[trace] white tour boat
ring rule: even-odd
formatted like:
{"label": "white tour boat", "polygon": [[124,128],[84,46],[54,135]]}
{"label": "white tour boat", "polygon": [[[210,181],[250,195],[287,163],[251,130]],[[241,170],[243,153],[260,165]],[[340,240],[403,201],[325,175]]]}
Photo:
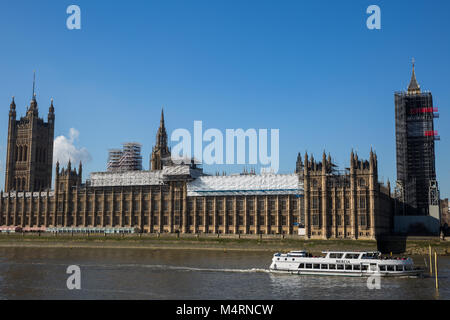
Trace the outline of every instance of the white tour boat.
{"label": "white tour boat", "polygon": [[329,275],[356,276],[360,277],[378,274],[381,276],[416,276],[421,274],[424,270],[415,267],[412,258],[402,258],[382,257],[381,253],[376,251],[372,252],[368,251],[361,252],[345,251],[325,251],[323,257],[317,257],[313,256],[306,251],[292,251],[288,253],[278,253],[274,254],[270,268],[270,272],[288,273],[302,275]]}

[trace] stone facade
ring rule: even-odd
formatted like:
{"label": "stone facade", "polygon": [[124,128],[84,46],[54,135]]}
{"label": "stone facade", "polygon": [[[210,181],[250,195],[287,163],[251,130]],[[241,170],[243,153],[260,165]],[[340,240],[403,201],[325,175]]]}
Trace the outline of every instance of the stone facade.
{"label": "stone facade", "polygon": [[350,169],[344,173],[337,173],[330,157],[323,156],[322,162],[318,163],[306,155],[304,163],[298,156],[295,174],[261,174],[249,173],[225,176],[207,176],[194,162],[175,164],[170,160],[170,151],[167,145],[167,136],[162,115],[156,145],[153,149],[150,171],[133,171],[121,173],[100,172],[91,174],[90,179],[82,184],[82,164],[76,171],[69,162],[67,169],[60,169],[57,163],[54,191],[36,192],[20,192],[13,190],[0,194],[0,226],[45,227],[129,227],[136,228],[143,232],[247,234],[297,234],[298,227],[306,227],[306,238],[327,238],[372,239],[390,231],[391,204],[390,191],[378,183],[377,156],[371,152],[370,161],[361,161],[352,152]]}
{"label": "stone facade", "polygon": [[24,191],[29,192],[50,189],[52,180],[53,143],[54,137],[54,125],[55,117],[53,103],[53,99],[49,109],[48,118],[48,122],[44,122],[43,119],[39,118],[38,107],[34,93],[33,97],[27,110],[26,116],[16,120],[16,108],[14,97],[10,105],[8,128],[7,155],[6,162],[5,187],[5,192],[14,191]]}
{"label": "stone facade", "polygon": [[298,156],[296,170],[301,171],[304,184],[303,214],[301,223],[305,226],[306,238],[347,238],[352,239],[367,238],[372,239],[379,235],[390,233],[393,208],[393,201],[390,194],[390,186],[386,187],[378,182],[377,155],[371,151],[369,161],[361,161],[352,151],[350,158],[350,167],[343,172],[337,171],[329,154],[327,158],[323,152],[322,162],[316,162],[312,156],[308,159],[308,154],[305,154],[305,160],[302,164],[300,155]]}

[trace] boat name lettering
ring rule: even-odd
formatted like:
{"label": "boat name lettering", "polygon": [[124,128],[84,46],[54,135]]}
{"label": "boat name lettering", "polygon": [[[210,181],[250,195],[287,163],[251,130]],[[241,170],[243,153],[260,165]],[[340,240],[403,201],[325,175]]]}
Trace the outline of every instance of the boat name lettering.
{"label": "boat name lettering", "polygon": [[336,263],[350,264],[350,260],[336,260]]}

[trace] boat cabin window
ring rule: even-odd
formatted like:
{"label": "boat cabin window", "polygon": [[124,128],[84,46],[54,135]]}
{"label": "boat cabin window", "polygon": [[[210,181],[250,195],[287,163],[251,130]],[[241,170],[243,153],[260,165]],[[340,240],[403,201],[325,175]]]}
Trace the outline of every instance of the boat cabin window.
{"label": "boat cabin window", "polygon": [[277,258],[278,262],[280,259],[281,258]]}
{"label": "boat cabin window", "polygon": [[292,261],[295,261],[295,258],[292,258]]}
{"label": "boat cabin window", "polygon": [[371,252],[367,253],[364,253],[361,257],[361,259],[374,259],[378,258],[379,254],[376,252]]}
{"label": "boat cabin window", "polygon": [[314,264],[313,268],[316,269],[320,269],[320,264]]}
{"label": "boat cabin window", "polygon": [[380,270],[381,271],[386,271],[386,266],[385,265],[381,265],[379,266]]}
{"label": "boat cabin window", "polygon": [[307,255],[307,253],[306,252],[298,251],[292,251],[291,253],[290,251],[290,256],[299,257],[306,257]]}
{"label": "boat cabin window", "polygon": [[352,265],[348,264],[346,265],[345,266],[345,270],[352,270]]}
{"label": "boat cabin window", "polygon": [[330,254],[329,258],[338,259],[342,258],[343,254],[341,253],[330,253]]}
{"label": "boat cabin window", "polygon": [[331,269],[335,270],[336,269],[336,265],[334,264],[330,264],[329,267],[329,269]]}
{"label": "boat cabin window", "polygon": [[312,264],[306,264],[306,269],[312,269]]}
{"label": "boat cabin window", "polygon": [[303,263],[302,262],[299,266],[299,268],[305,268],[305,264]]}
{"label": "boat cabin window", "polygon": [[401,265],[397,265],[395,269],[397,270],[395,271],[403,271],[403,266]]}
{"label": "boat cabin window", "polygon": [[347,253],[345,256],[346,259],[358,259],[358,258],[360,254],[358,253],[354,254],[356,253]]}
{"label": "boat cabin window", "polygon": [[353,270],[360,270],[361,268],[361,266],[359,265],[353,265]]}
{"label": "boat cabin window", "polygon": [[388,265],[387,267],[387,271],[394,271],[394,266],[392,265]]}
{"label": "boat cabin window", "polygon": [[362,271],[367,271],[368,269],[368,265],[362,265],[361,268]]}
{"label": "boat cabin window", "polygon": [[343,270],[344,269],[344,265],[340,264],[338,264],[337,267],[338,270]]}
{"label": "boat cabin window", "polygon": [[328,269],[328,265],[326,264],[321,264],[321,269]]}
{"label": "boat cabin window", "polygon": [[412,270],[412,267],[409,265],[405,265],[405,270]]}

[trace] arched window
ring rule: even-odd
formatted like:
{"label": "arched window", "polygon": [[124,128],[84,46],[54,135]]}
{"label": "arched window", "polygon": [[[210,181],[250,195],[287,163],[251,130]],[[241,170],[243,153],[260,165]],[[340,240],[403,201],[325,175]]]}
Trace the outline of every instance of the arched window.
{"label": "arched window", "polygon": [[28,149],[26,145],[24,148],[24,157],[23,161],[27,161],[28,155]]}
{"label": "arched window", "polygon": [[361,178],[360,179],[359,184],[361,187],[365,187],[365,179]]}
{"label": "arched window", "polygon": [[22,146],[19,146],[18,151],[18,156],[17,160],[20,161],[22,161],[22,154],[23,150]]}

